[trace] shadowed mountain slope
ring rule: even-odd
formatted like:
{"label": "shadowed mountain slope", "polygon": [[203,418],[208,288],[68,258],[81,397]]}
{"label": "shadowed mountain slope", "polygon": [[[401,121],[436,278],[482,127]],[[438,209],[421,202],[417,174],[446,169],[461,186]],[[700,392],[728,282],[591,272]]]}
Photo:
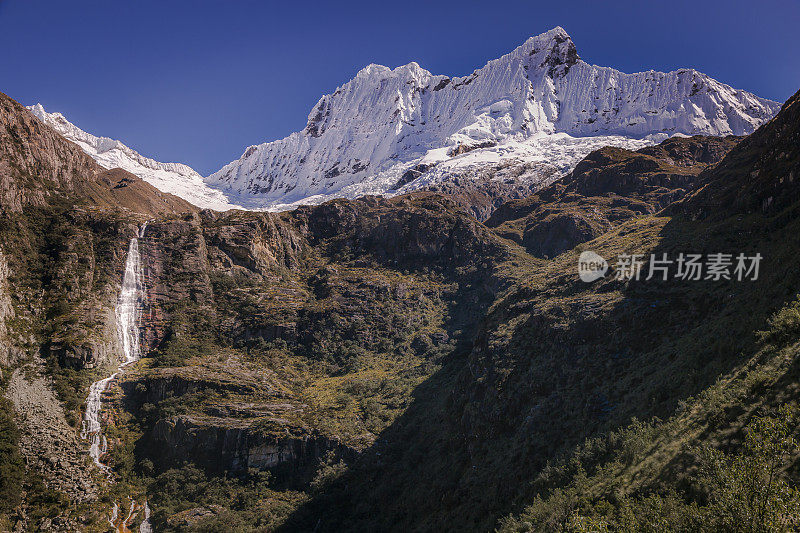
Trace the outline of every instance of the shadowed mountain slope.
{"label": "shadowed mountain slope", "polygon": [[[413,404],[352,467],[320,492],[285,524],[284,531],[314,528],[318,531],[440,530],[579,531],[600,527],[679,530],[723,527],[726,519],[713,488],[716,474],[698,478],[695,471],[710,468],[701,447],[748,460],[744,429],[758,424],[764,415],[777,415],[795,436],[800,428],[795,418],[779,415],[780,405],[798,405],[800,382],[797,360],[796,300],[800,277],[795,269],[800,221],[793,213],[798,200],[780,193],[781,179],[790,192],[793,183],[786,178],[799,162],[792,145],[800,128],[794,96],[775,119],[732,149],[719,163],[700,174],[704,187],[681,205],[681,212],[705,209],[706,220],[678,213],[667,217],[638,212],[597,237],[546,262],[511,265],[508,275],[516,280],[492,305],[468,353],[454,358],[415,391]],[[755,280],[620,280],[612,276],[587,285],[575,275],[580,250],[590,249],[611,260],[621,253],[676,257],[680,253],[762,253],[760,276]],[[636,181],[623,173],[612,188],[646,193],[653,179],[646,166]],[[776,459],[781,479],[797,483],[797,449]],[[764,193],[786,201],[778,211],[753,209],[746,217],[737,205],[761,207]],[[748,497],[767,497],[736,488],[727,493],[733,509],[747,509]],[[798,503],[792,498],[769,512],[776,522],[787,523]],[[703,195],[719,190],[731,201],[711,211]],[[592,190],[600,180],[580,180],[578,171],[566,188]],[[612,176],[620,176],[619,164],[650,158],[629,154],[609,167]],[[585,162],[590,175],[604,176],[597,163],[603,152]],[[690,151],[691,161],[702,160],[704,148]],[[733,484],[734,471],[721,471]],[[687,175],[699,180],[697,168]],[[746,166],[758,164],[758,174]]]}

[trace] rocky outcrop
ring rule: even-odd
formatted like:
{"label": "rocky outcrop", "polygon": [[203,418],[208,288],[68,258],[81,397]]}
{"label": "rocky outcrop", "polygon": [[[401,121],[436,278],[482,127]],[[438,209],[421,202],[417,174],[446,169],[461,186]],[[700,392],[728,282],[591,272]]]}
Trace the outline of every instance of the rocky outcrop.
{"label": "rocky outcrop", "polygon": [[612,226],[597,217],[588,217],[582,212],[561,212],[557,211],[546,215],[526,227],[523,237],[523,243],[531,254],[538,257],[553,257],[581,243],[586,242],[609,230]]}
{"label": "rocky outcrop", "polygon": [[118,356],[118,343],[112,341],[104,342],[95,342],[90,339],[80,344],[64,343],[59,342],[59,338],[55,338],[49,345],[49,356],[57,358],[64,366],[81,369],[92,369],[109,362],[114,358]]}
{"label": "rocky outcrop", "polygon": [[128,397],[135,398],[137,403],[146,403],[157,404],[169,398],[183,396],[205,391],[234,392],[246,395],[254,394],[261,389],[271,392],[267,383],[251,372],[225,373],[204,368],[200,369],[178,368],[154,369],[133,381],[122,383]]}
{"label": "rocky outcrop", "polygon": [[419,163],[403,173],[400,179],[394,185],[391,190],[396,190],[415,180],[435,166],[435,164]]}
{"label": "rocky outcrop", "polygon": [[607,147],[594,151],[576,165],[575,169],[562,179],[524,199],[511,201],[499,207],[485,223],[500,235],[522,244],[533,255],[539,257],[553,257],[581,243],[595,238],[632,217],[647,214],[654,214],[684,197],[696,187],[701,173],[708,167],[717,164],[742,139],[735,137],[707,137],[671,138],[658,145],[635,151],[612,147]]}
{"label": "rocky outcrop", "polygon": [[86,320],[77,324],[65,325],[51,335],[47,344],[47,353],[58,360],[62,366],[78,369],[93,369],[118,359],[121,352],[117,331],[117,323],[113,308],[113,302],[109,300],[104,302],[94,302],[90,305],[81,306],[82,310],[88,308],[85,315]]}
{"label": "rocky outcrop", "polygon": [[563,175],[558,168],[547,163],[537,162],[523,162],[512,160],[491,165],[487,164],[474,169],[469,169],[459,172],[448,179],[425,187],[423,190],[434,192],[445,195],[465,212],[480,221],[486,221],[499,207],[512,200],[525,198],[551,184]]}
{"label": "rocky outcrop", "polygon": [[21,356],[19,349],[14,346],[7,323],[9,320],[14,318],[15,314],[11,298],[11,290],[8,279],[9,275],[9,267],[5,256],[0,249],[0,367],[7,366],[16,362]]}
{"label": "rocky outcrop", "polygon": [[[146,346],[155,347],[168,335],[181,333],[175,330],[174,314],[188,305],[206,308],[209,317],[215,316],[217,299],[214,293],[212,278],[242,279],[252,286],[280,280],[285,274],[298,271],[303,255],[307,250],[307,244],[301,230],[281,216],[268,213],[231,213],[224,215],[210,211],[203,211],[199,216],[189,215],[176,219],[151,222],[140,242],[145,282],[146,300],[144,304],[143,339]],[[295,334],[292,321],[266,324],[255,320],[246,324],[239,321],[230,322],[229,327],[242,342],[258,338],[269,340],[277,338],[290,338]],[[285,301],[303,300],[302,294],[288,286],[284,291]],[[221,294],[224,299],[234,294]]]}
{"label": "rocky outcrop", "polygon": [[206,210],[201,213],[203,232],[209,251],[209,256],[213,266],[220,269],[237,270],[236,267],[261,275],[276,269],[286,269],[295,270],[299,267],[300,257],[307,245],[303,236],[280,216],[268,213],[252,214],[244,213],[225,216]]}
{"label": "rocky outcrop", "polygon": [[44,205],[54,189],[76,191],[80,177],[92,181],[97,178],[98,168],[92,159],[75,145],[66,141],[52,129],[46,126],[15,101],[0,92],[0,192],[3,209],[19,213],[25,205]]}
{"label": "rocky outcrop", "polygon": [[177,417],[157,421],[150,437],[152,446],[163,451],[159,456],[162,466],[179,465],[188,457],[211,472],[246,473],[248,469],[274,469],[278,467],[293,473],[316,465],[329,451],[351,460],[358,453],[344,445],[337,439],[281,425],[277,434],[259,428],[258,423],[244,424],[240,420],[208,417]]}
{"label": "rocky outcrop", "polygon": [[212,504],[205,507],[198,507],[179,512],[168,518],[167,523],[170,527],[177,528],[183,530],[195,526],[200,522],[211,517],[224,513],[225,509],[219,505]]}
{"label": "rocky outcrop", "polygon": [[145,436],[148,448],[160,451],[151,457],[160,469],[178,466],[188,459],[212,473],[228,471],[237,474],[247,473],[248,469],[273,470],[278,467],[287,475],[296,477],[299,472],[316,466],[320,458],[331,452],[342,458],[353,458],[356,452],[336,438],[324,435],[298,422],[307,406],[297,401],[287,388],[268,373],[256,372],[244,365],[230,361],[224,365],[216,367],[154,369],[123,382],[122,386],[128,400],[137,406],[134,410],[147,410],[160,404],[186,398],[214,398],[193,408],[191,413],[181,414],[156,420]]}
{"label": "rocky outcrop", "polygon": [[507,252],[495,236],[473,218],[465,214],[447,196],[422,192],[393,198],[367,197],[353,201],[334,201],[315,207],[297,209],[295,216],[308,230],[312,244],[326,241],[327,248],[333,253],[345,249],[357,254],[368,254],[383,264],[450,269],[470,265],[475,266],[481,263],[481,258],[503,259]]}
{"label": "rocky outcrop", "polygon": [[124,245],[137,228],[135,224],[114,222],[89,213],[75,212],[64,216],[70,226],[68,231],[61,231],[65,221],[55,222],[53,232],[57,237],[44,252],[52,257],[46,272],[47,292],[40,304],[50,318],[43,333],[43,352],[58,360],[60,366],[76,369],[93,368],[115,360],[120,354],[116,315],[114,309],[122,280],[119,272],[123,269]]}
{"label": "rocky outcrop", "polygon": [[196,216],[188,215],[183,218],[150,223],[139,243],[145,287],[145,299],[143,303],[142,338],[143,345],[149,348],[157,346],[169,332],[168,329],[173,313],[179,310],[184,302],[205,306],[209,313],[213,313],[211,284],[209,276],[210,268],[206,244]]}
{"label": "rocky outcrop", "polygon": [[717,164],[740,141],[741,137],[706,137],[697,136],[686,138],[678,137],[669,139],[658,145],[641,149],[635,152],[618,148],[608,147],[593,152],[578,164],[573,171],[563,181],[567,187],[565,193],[575,193],[586,197],[613,194],[629,197],[640,195],[651,203],[655,209],[661,208],[677,199],[671,191],[682,192],[691,189],[701,171],[710,165]]}

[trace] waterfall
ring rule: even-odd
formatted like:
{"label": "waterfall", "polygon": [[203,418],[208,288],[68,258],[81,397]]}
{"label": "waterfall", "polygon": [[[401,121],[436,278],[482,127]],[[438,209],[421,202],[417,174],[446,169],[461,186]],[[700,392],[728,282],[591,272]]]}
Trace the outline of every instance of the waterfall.
{"label": "waterfall", "polygon": [[102,395],[112,380],[117,376],[117,371],[110,376],[95,382],[91,385],[87,401],[87,405],[82,426],[81,438],[85,439],[89,438],[90,442],[90,448],[89,453],[95,464],[110,476],[110,468],[100,462],[100,458],[107,450],[107,443],[105,437],[101,434],[100,415],[101,401]]}
{"label": "waterfall", "polygon": [[[124,358],[120,368],[137,361],[140,357],[140,341],[139,326],[140,304],[143,293],[143,289],[140,256],[138,246],[138,238],[133,238],[130,242],[121,291],[116,309],[117,325]],[[143,236],[147,224],[143,224],[139,236]]]}
{"label": "waterfall", "polygon": [[150,521],[150,514],[151,512],[147,501],[145,501],[144,508],[144,518],[139,528],[139,533],[152,533],[152,527]]}
{"label": "waterfall", "polygon": [[[112,474],[110,467],[102,462],[101,457],[107,452],[107,440],[102,434],[101,418],[102,396],[112,382],[126,366],[138,361],[141,356],[139,322],[144,289],[138,239],[143,237],[147,225],[145,222],[136,236],[130,240],[121,289],[115,310],[118,338],[122,351],[122,358],[116,370],[109,376],[93,383],[89,390],[86,409],[82,424],[81,438],[90,440],[89,454],[94,462],[110,479]],[[111,521],[113,526],[118,519],[118,506],[115,501]],[[149,528],[149,508],[145,502],[145,522]],[[132,501],[129,514],[123,523],[127,523],[131,518],[135,506]]]}
{"label": "waterfall", "polygon": [[[101,404],[102,396],[110,384],[117,376],[122,368],[140,359],[139,311],[143,290],[140,255],[138,245],[138,238],[134,237],[130,241],[121,290],[115,310],[119,341],[123,351],[123,359],[116,371],[109,376],[92,384],[87,399],[87,405],[82,425],[81,438],[90,440],[90,455],[96,465],[104,471],[107,475],[111,475],[109,467],[101,462],[100,458],[107,450],[107,442],[101,431]],[[146,226],[144,223],[137,237],[143,237]]]}
{"label": "waterfall", "polygon": [[118,514],[119,510],[118,504],[114,501],[112,510],[112,514],[108,521],[112,528],[116,529],[116,525],[115,524],[118,518]]}

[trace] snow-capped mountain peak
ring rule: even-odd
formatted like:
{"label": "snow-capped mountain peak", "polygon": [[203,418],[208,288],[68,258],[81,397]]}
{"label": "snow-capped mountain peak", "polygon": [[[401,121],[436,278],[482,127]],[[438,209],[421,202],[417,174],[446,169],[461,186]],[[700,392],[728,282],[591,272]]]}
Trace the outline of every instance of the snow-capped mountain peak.
{"label": "snow-capped mountain peak", "polygon": [[[464,77],[436,76],[413,62],[393,69],[373,63],[361,69],[354,78],[319,100],[309,114],[306,128],[283,139],[250,147],[241,156],[207,178],[210,184],[221,187],[238,202],[251,207],[279,208],[296,203],[317,202],[334,197],[409,190],[490,163],[539,160],[560,171],[568,169],[600,142],[635,147],[676,134],[740,135],[749,133],[776,113],[780,104],[732,88],[694,70],[682,69],[667,73],[654,71],[626,74],[612,68],[591,65],[581,60],[574,42],[562,27],[531,37],[514,50]],[[416,171],[409,182],[408,171]]]}
{"label": "snow-capped mountain peak", "polygon": [[98,137],[84,131],[70,122],[60,112],[49,113],[38,103],[27,108],[34,115],[69,140],[75,143],[98,162],[104,168],[122,168],[143,179],[163,192],[174,194],[200,207],[225,210],[237,207],[229,202],[223,193],[208,186],[201,175],[187,165],[180,163],[163,163],[143,156],[120,141],[104,137]]}
{"label": "snow-capped mountain peak", "polygon": [[353,198],[367,194],[398,194],[459,179],[515,182],[529,192],[558,178],[594,149],[610,144],[635,149],[673,135],[741,135],[750,133],[780,110],[780,104],[732,88],[690,68],[665,73],[652,70],[631,74],[583,62],[571,37],[560,26],[526,40],[513,50],[465,76],[435,75],[413,62],[394,68],[372,63],[361,69],[355,77],[321,98],[309,112],[305,128],[282,139],[248,147],[240,157],[205,179],[186,164],[159,162],[144,156],[117,140],[94,136],[73,125],[61,113],[49,113],[39,104],[29,107],[32,113],[80,146],[105,168],[120,167],[138,175],[161,190],[172,193],[200,206],[221,209],[239,207],[274,210],[341,197]]}

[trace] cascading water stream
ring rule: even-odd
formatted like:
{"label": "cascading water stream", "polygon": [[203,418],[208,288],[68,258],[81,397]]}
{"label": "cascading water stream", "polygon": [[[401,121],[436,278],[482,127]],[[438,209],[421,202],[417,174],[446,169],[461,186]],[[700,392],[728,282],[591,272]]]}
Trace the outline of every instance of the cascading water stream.
{"label": "cascading water stream", "polygon": [[147,501],[145,501],[143,512],[144,512],[144,518],[141,524],[140,523],[139,533],[152,533],[152,527],[150,521],[150,517],[151,511]]}
{"label": "cascading water stream", "polygon": [[[110,479],[112,475],[110,467],[102,462],[101,458],[107,452],[107,440],[102,434],[101,418],[102,396],[112,382],[125,367],[139,360],[141,356],[139,322],[144,289],[138,238],[143,238],[147,223],[141,227],[137,237],[132,238],[129,245],[122,285],[115,311],[117,322],[117,332],[122,351],[123,358],[116,370],[111,375],[92,384],[87,399],[87,405],[82,425],[81,437],[90,441],[90,455],[95,463]],[[145,501],[145,521],[142,525],[142,531],[149,531],[149,508]],[[134,515],[134,505],[131,501],[130,511],[122,526],[123,529]],[[118,518],[118,507],[115,502],[111,522],[113,526]]]}

